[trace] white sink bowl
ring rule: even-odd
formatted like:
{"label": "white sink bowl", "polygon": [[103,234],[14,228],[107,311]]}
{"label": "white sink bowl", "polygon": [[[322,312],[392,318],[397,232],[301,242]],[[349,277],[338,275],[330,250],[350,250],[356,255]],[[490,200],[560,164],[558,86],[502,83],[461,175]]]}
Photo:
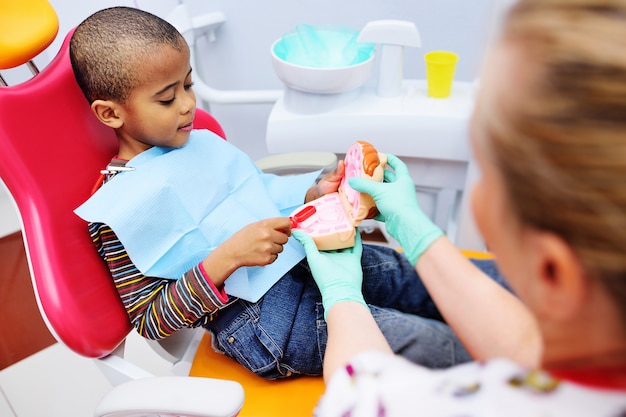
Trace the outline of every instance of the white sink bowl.
{"label": "white sink bowl", "polygon": [[283,48],[281,44],[287,36],[298,36],[294,34],[284,36],[273,43],[271,50],[272,62],[274,70],[279,79],[288,87],[302,92],[324,94],[337,94],[353,90],[363,85],[371,75],[374,56],[373,48],[367,55],[361,54],[355,59],[356,63],[351,65],[327,67],[310,66],[300,65],[292,62],[288,62],[280,52]]}

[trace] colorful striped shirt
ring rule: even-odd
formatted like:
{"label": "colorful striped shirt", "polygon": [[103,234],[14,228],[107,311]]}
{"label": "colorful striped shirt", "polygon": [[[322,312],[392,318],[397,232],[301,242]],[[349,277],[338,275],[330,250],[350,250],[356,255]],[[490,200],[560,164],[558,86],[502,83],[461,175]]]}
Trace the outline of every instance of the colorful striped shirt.
{"label": "colorful striped shirt", "polygon": [[200,263],[189,270],[178,279],[168,279],[144,276],[134,264],[117,236],[110,227],[102,223],[89,223],[89,232],[98,252],[107,264],[118,292],[131,321],[139,333],[144,337],[155,340],[164,338],[182,328],[190,328],[203,326],[210,320],[213,313],[231,302],[222,287],[218,289],[211,281]]}

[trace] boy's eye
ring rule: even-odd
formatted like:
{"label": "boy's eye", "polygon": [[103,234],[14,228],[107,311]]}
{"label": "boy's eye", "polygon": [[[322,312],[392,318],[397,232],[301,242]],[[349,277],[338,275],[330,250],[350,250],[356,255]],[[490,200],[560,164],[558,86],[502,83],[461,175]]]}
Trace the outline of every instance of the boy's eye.
{"label": "boy's eye", "polygon": [[[165,100],[160,100],[159,103],[166,106],[169,105],[170,105],[175,101],[176,97],[177,96],[173,96],[171,99]],[[185,91],[187,91],[191,89],[193,85],[193,82],[189,82],[189,83],[183,85]]]}

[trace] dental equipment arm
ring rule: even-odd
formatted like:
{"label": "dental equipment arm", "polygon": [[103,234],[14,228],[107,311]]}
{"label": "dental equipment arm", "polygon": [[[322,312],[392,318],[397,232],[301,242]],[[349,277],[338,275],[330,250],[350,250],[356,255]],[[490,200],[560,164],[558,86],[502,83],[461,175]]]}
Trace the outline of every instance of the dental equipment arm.
{"label": "dental equipment arm", "polygon": [[378,82],[377,95],[381,97],[395,97],[400,95],[402,88],[404,57],[404,47],[421,47],[421,39],[417,27],[413,22],[400,20],[378,20],[376,21],[368,22],[361,32],[358,39],[359,42],[368,42],[380,45],[379,50],[380,55],[379,62]]}
{"label": "dental equipment arm", "polygon": [[[191,55],[190,60],[196,75],[196,65],[195,42],[199,36],[207,36],[210,41],[215,40],[215,31],[227,20],[223,13],[218,11],[204,14],[192,18],[186,4],[180,4],[168,15],[167,20],[178,29],[188,43]],[[234,90],[232,91],[216,89],[207,85],[198,75],[194,79],[194,91],[201,99],[210,103],[225,104],[252,104],[273,103],[281,97],[284,91],[280,90]]]}

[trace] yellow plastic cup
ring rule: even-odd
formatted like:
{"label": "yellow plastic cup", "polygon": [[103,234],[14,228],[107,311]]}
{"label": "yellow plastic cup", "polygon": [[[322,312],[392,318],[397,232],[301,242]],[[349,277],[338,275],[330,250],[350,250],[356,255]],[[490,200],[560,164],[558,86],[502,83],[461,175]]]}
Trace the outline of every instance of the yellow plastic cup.
{"label": "yellow plastic cup", "polygon": [[450,96],[458,56],[454,53],[446,51],[434,51],[425,54],[428,92],[428,97],[439,98],[445,98]]}

